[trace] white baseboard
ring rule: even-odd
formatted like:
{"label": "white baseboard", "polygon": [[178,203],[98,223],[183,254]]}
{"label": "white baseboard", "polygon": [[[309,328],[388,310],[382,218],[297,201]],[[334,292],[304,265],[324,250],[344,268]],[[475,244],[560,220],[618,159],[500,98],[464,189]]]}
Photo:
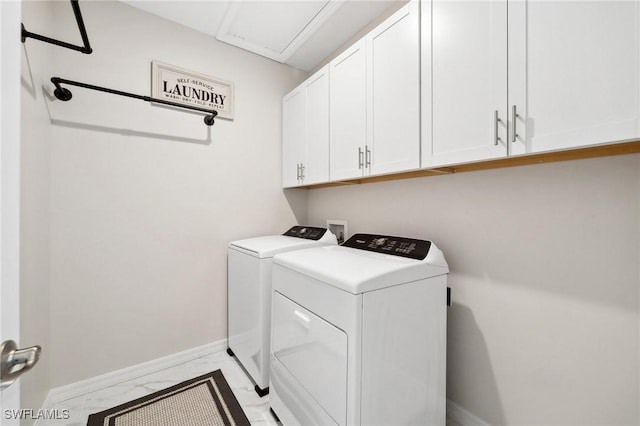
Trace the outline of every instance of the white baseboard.
{"label": "white baseboard", "polygon": [[114,385],[168,368],[227,349],[227,339],[223,339],[218,341],[153,360],[135,365],[77,382],[51,389],[43,405],[44,408],[51,407],[62,401],[74,398]]}
{"label": "white baseboard", "polygon": [[462,426],[490,426],[490,424],[481,419],[472,413],[468,411],[459,405],[448,399],[447,400],[447,417],[454,421]]}

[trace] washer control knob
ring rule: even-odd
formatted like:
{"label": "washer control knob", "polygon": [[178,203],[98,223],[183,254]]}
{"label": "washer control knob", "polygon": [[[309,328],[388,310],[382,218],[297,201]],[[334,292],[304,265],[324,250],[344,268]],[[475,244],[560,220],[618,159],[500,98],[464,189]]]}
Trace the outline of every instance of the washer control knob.
{"label": "washer control knob", "polygon": [[375,243],[376,247],[380,247],[381,246],[386,242],[386,238],[379,238],[375,240]]}

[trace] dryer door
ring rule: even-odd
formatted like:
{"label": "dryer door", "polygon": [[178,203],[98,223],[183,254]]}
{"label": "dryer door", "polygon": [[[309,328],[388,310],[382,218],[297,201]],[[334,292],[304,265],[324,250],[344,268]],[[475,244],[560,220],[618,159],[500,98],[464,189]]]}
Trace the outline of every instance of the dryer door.
{"label": "dryer door", "polygon": [[347,378],[347,335],[341,330],[276,291],[273,296],[272,351],[274,356],[308,392],[311,396],[332,418],[338,424],[342,425],[346,424]]}

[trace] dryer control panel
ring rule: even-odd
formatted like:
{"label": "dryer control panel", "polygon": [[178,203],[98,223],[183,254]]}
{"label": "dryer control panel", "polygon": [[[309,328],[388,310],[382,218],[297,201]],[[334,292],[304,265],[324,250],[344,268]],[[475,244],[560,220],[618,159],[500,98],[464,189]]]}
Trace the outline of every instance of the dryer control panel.
{"label": "dryer control panel", "polygon": [[355,234],[348,240],[343,243],[342,246],[392,255],[410,258],[418,260],[424,260],[428,253],[431,245],[430,241],[414,239],[402,237],[389,236],[373,234]]}
{"label": "dryer control panel", "polygon": [[305,226],[294,226],[291,228],[282,235],[301,238],[318,241],[323,237],[327,230],[326,228],[313,227]]}

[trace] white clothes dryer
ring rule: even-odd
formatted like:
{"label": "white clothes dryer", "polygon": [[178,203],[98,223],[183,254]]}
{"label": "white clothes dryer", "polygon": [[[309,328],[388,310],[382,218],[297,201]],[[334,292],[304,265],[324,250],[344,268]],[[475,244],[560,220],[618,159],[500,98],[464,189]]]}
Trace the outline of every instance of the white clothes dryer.
{"label": "white clothes dryer", "polygon": [[273,260],[270,401],[271,408],[284,425],[445,425],[447,275],[449,270],[443,254],[432,242],[408,238],[357,233],[342,245],[315,248],[276,255]]}
{"label": "white clothes dryer", "polygon": [[256,391],[261,397],[269,392],[269,354],[271,310],[271,281],[272,259],[275,254],[325,245],[337,245],[337,238],[328,229],[305,226],[294,226],[282,235],[265,236],[235,241],[229,244],[228,257],[228,353],[237,358],[256,385]]}

